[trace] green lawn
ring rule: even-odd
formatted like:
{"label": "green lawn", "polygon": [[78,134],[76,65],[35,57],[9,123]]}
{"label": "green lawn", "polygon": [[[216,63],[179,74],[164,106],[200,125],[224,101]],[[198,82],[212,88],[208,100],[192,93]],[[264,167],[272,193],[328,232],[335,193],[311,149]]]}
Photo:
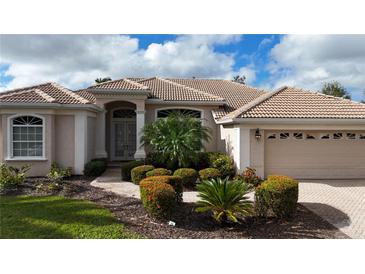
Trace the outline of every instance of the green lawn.
{"label": "green lawn", "polygon": [[100,207],[94,203],[88,201],[69,199],[57,196],[41,197],[20,196],[16,197],[0,197],[0,238],[56,238],[69,239],[73,238],[84,239],[105,239],[128,238],[138,238],[138,235],[125,231],[124,226],[120,223],[116,219],[109,210]]}

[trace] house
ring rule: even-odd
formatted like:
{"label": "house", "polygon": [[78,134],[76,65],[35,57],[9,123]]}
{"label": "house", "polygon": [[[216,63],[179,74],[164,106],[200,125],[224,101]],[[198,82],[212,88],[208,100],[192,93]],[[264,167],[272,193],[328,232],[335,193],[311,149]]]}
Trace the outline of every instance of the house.
{"label": "house", "polygon": [[283,87],[273,92],[269,92],[226,80],[206,79],[169,79],[154,77],[152,78],[127,78],[103,83],[75,92],[54,83],[48,83],[0,93],[0,161],[13,165],[21,165],[28,162],[32,165],[31,174],[35,176],[46,175],[53,160],[63,166],[71,166],[76,174],[82,174],[84,164],[91,159],[107,157],[111,161],[123,161],[142,158],[146,156],[145,148],[140,145],[142,130],[145,124],[166,116],[171,112],[176,110],[201,118],[204,125],[211,128],[213,137],[205,146],[208,151],[222,151],[231,154],[239,171],[248,166],[255,168],[260,176],[264,177],[270,174],[283,174],[302,179],[325,179],[365,178],[365,105],[345,99],[333,97],[292,87]]}

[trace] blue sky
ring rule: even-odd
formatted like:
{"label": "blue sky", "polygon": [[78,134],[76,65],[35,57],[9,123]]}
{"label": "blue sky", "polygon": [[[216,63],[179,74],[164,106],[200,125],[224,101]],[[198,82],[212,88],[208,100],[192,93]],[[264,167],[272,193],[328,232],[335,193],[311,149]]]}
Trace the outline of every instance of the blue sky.
{"label": "blue sky", "polygon": [[365,88],[365,35],[277,35],[273,34],[261,35],[127,35],[24,35],[0,36],[0,91],[48,81],[55,81],[72,89],[79,89],[93,84],[95,78],[108,76],[114,79],[132,76],[142,76],[222,78],[229,79],[238,74],[246,76],[249,85],[272,90],[283,85],[295,86],[316,91],[320,89],[323,83],[336,80],[343,84],[350,92],[354,100],[362,100],[362,92]]}

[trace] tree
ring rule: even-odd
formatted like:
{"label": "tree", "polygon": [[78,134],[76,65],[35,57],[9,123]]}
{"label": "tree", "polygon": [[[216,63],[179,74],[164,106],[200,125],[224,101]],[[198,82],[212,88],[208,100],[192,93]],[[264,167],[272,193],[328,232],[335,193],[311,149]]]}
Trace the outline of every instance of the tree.
{"label": "tree", "polygon": [[244,84],[245,84],[246,77],[243,75],[241,76],[237,75],[235,76],[234,76],[232,81],[237,83]]}
{"label": "tree", "polygon": [[363,96],[364,100],[360,101],[363,103],[365,103],[365,90],[363,92]]}
{"label": "tree", "polygon": [[98,84],[110,81],[113,80],[109,77],[104,77],[106,78],[99,78],[95,79],[95,82]]}
{"label": "tree", "polygon": [[171,114],[166,118],[162,118],[144,127],[143,132],[142,143],[150,145],[152,149],[162,157],[162,161],[169,162],[169,166],[188,167],[191,162],[195,160],[199,152],[203,147],[203,142],[211,140],[210,129],[202,125],[201,120],[188,115],[186,115],[176,112]]}
{"label": "tree", "polygon": [[337,97],[341,97],[347,99],[351,99],[351,97],[347,90],[346,90],[344,86],[342,86],[339,82],[335,81],[332,82],[324,84],[321,91],[324,94]]}

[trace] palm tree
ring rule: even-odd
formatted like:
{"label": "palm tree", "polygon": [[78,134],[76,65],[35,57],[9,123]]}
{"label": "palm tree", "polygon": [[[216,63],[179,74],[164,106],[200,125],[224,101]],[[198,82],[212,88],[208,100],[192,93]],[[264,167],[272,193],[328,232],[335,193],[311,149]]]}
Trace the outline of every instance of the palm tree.
{"label": "palm tree", "polygon": [[232,81],[237,83],[244,84],[245,84],[246,77],[243,75],[242,76],[236,75],[238,76],[234,76]]}
{"label": "palm tree", "polygon": [[152,123],[145,126],[143,130],[144,135],[142,138],[142,143],[152,146],[150,147],[161,156],[163,161],[171,162],[169,166],[188,167],[191,161],[195,160],[199,152],[203,147],[203,142],[211,140],[210,129],[202,125],[201,120],[188,115],[181,114],[180,112],[173,112],[168,117],[160,119]]}
{"label": "palm tree", "polygon": [[212,211],[214,219],[219,222],[226,223],[229,219],[233,222],[238,222],[238,218],[252,213],[253,205],[246,195],[253,189],[249,185],[244,183],[241,181],[231,181],[226,178],[224,179],[218,178],[216,179],[207,180],[197,184],[198,196],[200,199],[197,203],[196,211],[201,212]]}
{"label": "palm tree", "polygon": [[95,79],[95,82],[98,84],[105,82],[107,82],[113,80],[109,77],[104,77],[106,78],[99,78]]}

